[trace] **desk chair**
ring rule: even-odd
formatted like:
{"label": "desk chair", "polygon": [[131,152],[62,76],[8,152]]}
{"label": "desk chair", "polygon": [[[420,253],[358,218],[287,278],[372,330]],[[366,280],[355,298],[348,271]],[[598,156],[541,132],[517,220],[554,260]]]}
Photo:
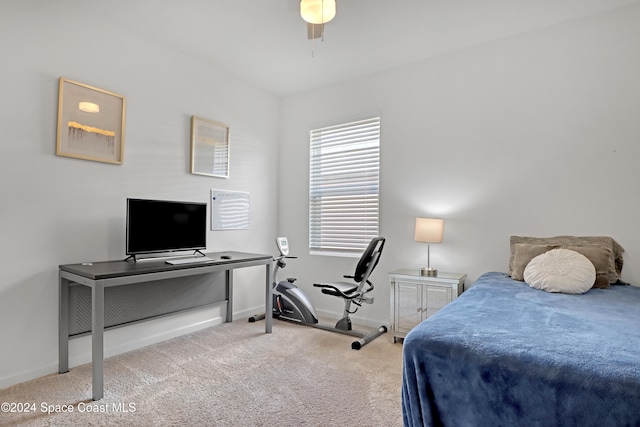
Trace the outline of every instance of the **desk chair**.
{"label": "desk chair", "polygon": [[[382,326],[376,330],[368,333],[352,330],[352,324],[349,315],[355,313],[363,303],[371,304],[374,302],[374,298],[365,295],[374,289],[374,285],[369,280],[370,275],[378,263],[380,257],[386,240],[380,236],[372,239],[360,259],[353,275],[346,275],[342,277],[355,280],[352,282],[315,283],[313,287],[318,287],[322,289],[322,293],[342,298],[344,301],[344,308],[343,317],[336,323],[335,327],[325,327],[321,325],[314,325],[317,327],[354,336],[360,337],[361,339],[352,343],[352,349],[360,349],[360,348],[387,331],[386,326]],[[352,312],[351,308],[352,304],[357,306]]]}

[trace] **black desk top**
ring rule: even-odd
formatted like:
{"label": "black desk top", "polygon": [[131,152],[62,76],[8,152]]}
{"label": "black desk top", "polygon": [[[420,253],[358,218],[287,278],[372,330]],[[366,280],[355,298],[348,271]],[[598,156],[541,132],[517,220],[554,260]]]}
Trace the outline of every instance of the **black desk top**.
{"label": "black desk top", "polygon": [[[122,260],[59,265],[60,270],[76,274],[94,280],[106,279],[110,278],[167,271],[204,267],[205,266],[232,264],[250,261],[255,261],[271,259],[272,255],[228,251],[224,252],[208,253],[204,255],[214,260],[194,263],[172,265],[165,262],[167,258],[156,260],[149,259],[136,262],[132,259],[126,261]],[[231,257],[229,259],[220,259],[223,255]]]}

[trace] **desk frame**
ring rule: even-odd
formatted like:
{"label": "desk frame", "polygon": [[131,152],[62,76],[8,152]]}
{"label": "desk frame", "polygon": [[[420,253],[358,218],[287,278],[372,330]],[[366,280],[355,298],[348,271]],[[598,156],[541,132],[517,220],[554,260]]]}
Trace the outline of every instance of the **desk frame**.
{"label": "desk frame", "polygon": [[[125,285],[171,278],[205,274],[225,271],[225,284],[227,300],[226,317],[225,322],[232,322],[233,312],[233,269],[264,265],[266,269],[265,320],[265,333],[272,333],[272,286],[271,282],[272,266],[272,257],[267,255],[249,254],[242,254],[229,260],[222,260],[199,264],[177,265],[172,268],[162,261],[151,261],[162,264],[164,270],[144,273],[123,273],[114,277],[103,277],[89,274],[85,275],[72,272],[74,265],[61,265],[59,271],[59,374],[69,372],[69,287],[72,282],[91,288],[91,295],[92,317],[91,323],[92,359],[92,400],[101,400],[104,395],[104,289],[108,287]],[[216,260],[218,254],[206,254]]]}

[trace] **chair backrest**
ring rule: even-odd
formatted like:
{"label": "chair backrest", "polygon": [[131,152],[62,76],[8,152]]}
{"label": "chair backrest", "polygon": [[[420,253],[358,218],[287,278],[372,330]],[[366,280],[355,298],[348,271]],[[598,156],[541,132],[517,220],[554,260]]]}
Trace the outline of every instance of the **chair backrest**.
{"label": "chair backrest", "polygon": [[[354,275],[354,280],[359,283],[368,279],[368,277],[375,268],[378,262],[386,239],[382,237],[377,237],[372,239],[358,262]],[[371,262],[374,262],[373,266],[370,267]]]}

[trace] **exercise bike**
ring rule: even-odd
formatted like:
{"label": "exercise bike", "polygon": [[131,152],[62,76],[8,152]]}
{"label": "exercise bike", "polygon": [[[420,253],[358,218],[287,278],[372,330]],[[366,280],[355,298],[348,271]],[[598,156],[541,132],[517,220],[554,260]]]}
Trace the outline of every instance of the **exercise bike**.
{"label": "exercise bike", "polygon": [[[343,276],[353,279],[355,283],[340,282],[330,283],[317,283],[313,285],[322,289],[322,293],[343,298],[345,302],[343,317],[334,326],[321,324],[313,306],[307,295],[294,284],[297,278],[288,278],[284,281],[277,282],[278,270],[286,267],[284,259],[297,257],[289,256],[289,246],[287,237],[278,237],[276,241],[280,255],[274,258],[275,266],[272,273],[273,295],[273,317],[279,319],[298,323],[334,332],[342,333],[360,338],[352,343],[352,349],[358,350],[388,330],[384,325],[371,332],[364,332],[353,330],[349,315],[355,313],[363,303],[373,304],[373,297],[365,296],[375,288],[372,283],[367,279],[377,264],[384,245],[385,239],[380,237],[372,239],[357,265],[354,276]],[[249,317],[249,322],[254,322],[265,318],[264,314]],[[351,308],[352,304],[357,306],[352,312]]]}

